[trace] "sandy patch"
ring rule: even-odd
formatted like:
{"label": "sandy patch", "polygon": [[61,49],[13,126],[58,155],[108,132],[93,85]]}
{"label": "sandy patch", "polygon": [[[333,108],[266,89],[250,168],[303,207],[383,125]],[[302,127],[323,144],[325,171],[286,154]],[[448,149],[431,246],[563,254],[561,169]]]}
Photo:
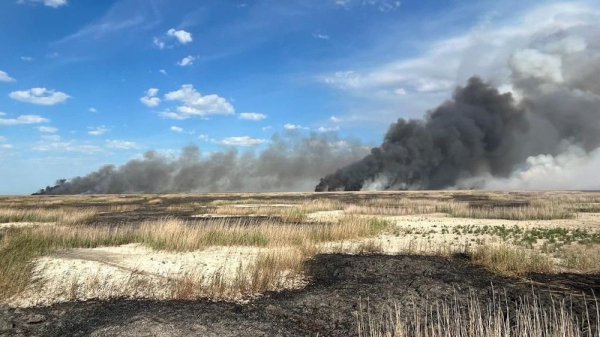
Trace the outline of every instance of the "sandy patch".
{"label": "sandy patch", "polygon": [[518,221],[512,220],[490,219],[455,218],[443,213],[434,214],[382,217],[393,221],[400,227],[410,227],[422,230],[430,229],[439,230],[443,225],[449,228],[457,226],[487,226],[491,227],[500,226],[504,226],[508,228],[516,226],[524,229],[543,228],[560,228],[577,229],[600,230],[600,214],[596,213],[580,213],[574,219],[539,220],[532,220]]}
{"label": "sandy patch", "polygon": [[292,207],[296,207],[299,205],[295,204],[240,204],[238,205],[231,205],[232,207],[239,208],[279,208]]}
{"label": "sandy patch", "polygon": [[193,218],[214,219],[218,219],[237,218],[266,218],[270,215],[254,214],[235,215],[221,214],[198,214],[200,215],[195,215],[189,216]]}
{"label": "sandy patch", "polygon": [[[600,229],[600,214],[594,213],[580,213],[575,219],[568,219],[525,221],[519,221],[492,219],[455,218],[443,213],[400,216],[377,216],[361,215],[367,217],[374,217],[391,221],[395,224],[396,228],[392,228],[390,233],[386,233],[374,238],[340,241],[321,245],[321,251],[327,253],[341,252],[348,253],[360,253],[372,250],[386,254],[411,253],[418,254],[440,254],[444,255],[471,250],[480,245],[503,243],[512,243],[513,237],[505,241],[499,236],[479,233],[480,234],[464,232],[466,227],[474,230],[480,227],[505,227],[509,229],[516,227],[523,229],[548,229],[552,228],[585,229],[597,233]],[[333,218],[343,216],[343,212],[339,211],[329,211],[312,213],[313,218],[322,221],[328,217]],[[533,246],[542,246],[546,240],[540,239]],[[459,234],[452,230],[462,226]]]}
{"label": "sandy patch", "polygon": [[14,222],[10,223],[0,223],[0,230],[12,228],[22,228],[31,227],[44,226],[48,226],[55,225],[55,222]]}
{"label": "sandy patch", "polygon": [[[216,279],[224,283],[233,282],[240,271],[253,262],[260,253],[267,250],[251,247],[214,247],[201,251],[178,253],[155,251],[139,245],[133,244],[116,247],[107,247],[91,249],[77,249],[65,251],[36,260],[32,285],[25,293],[9,301],[9,305],[23,307],[45,305],[74,300],[104,299],[122,296],[140,298],[167,299],[172,298],[182,278],[192,277],[203,286],[207,286]],[[300,285],[299,280],[294,286]]]}
{"label": "sandy patch", "polygon": [[307,219],[311,221],[320,222],[327,222],[336,221],[343,217],[344,215],[344,211],[342,210],[333,210],[331,211],[323,211],[315,212],[307,214]]}

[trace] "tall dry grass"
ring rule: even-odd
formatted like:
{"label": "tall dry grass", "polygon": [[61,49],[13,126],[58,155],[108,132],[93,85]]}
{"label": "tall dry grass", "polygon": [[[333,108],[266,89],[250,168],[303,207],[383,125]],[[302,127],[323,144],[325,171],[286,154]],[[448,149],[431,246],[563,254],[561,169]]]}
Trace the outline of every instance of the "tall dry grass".
{"label": "tall dry grass", "polygon": [[546,273],[550,273],[554,271],[555,267],[554,263],[550,257],[535,250],[509,246],[501,244],[502,245],[488,245],[478,246],[475,250],[471,252],[471,261],[476,264],[481,265],[492,271],[503,275],[514,276],[523,276],[531,272]]}
{"label": "tall dry grass", "polygon": [[533,199],[528,205],[512,207],[488,205],[486,206],[473,206],[466,202],[436,200],[403,198],[398,200],[380,199],[382,200],[373,200],[365,205],[351,205],[346,208],[345,213],[353,214],[395,216],[438,213],[445,213],[453,217],[462,218],[493,219],[514,220],[518,221],[527,220],[538,220],[569,219],[575,217],[578,207],[552,200]]}
{"label": "tall dry grass", "polygon": [[[190,300],[202,298],[222,299],[233,300],[249,297],[268,291],[273,291],[292,288],[302,281],[302,274],[304,263],[315,252],[295,247],[286,249],[272,250],[261,252],[251,261],[245,265],[240,263],[237,268],[235,276],[231,277],[219,272],[208,276],[204,275],[201,271],[187,273],[181,276],[172,278],[163,286],[169,290],[162,295],[169,299],[177,299]],[[127,292],[120,295],[128,295]]]}
{"label": "tall dry grass", "polygon": [[572,312],[570,305],[563,300],[542,301],[535,293],[531,299],[522,299],[510,304],[507,299],[489,299],[485,305],[475,296],[471,295],[466,304],[457,299],[419,305],[414,304],[408,308],[403,307],[400,303],[396,303],[381,313],[375,314],[367,303],[367,307],[361,302],[357,316],[357,336],[363,337],[523,337],[599,337],[600,333],[599,309],[597,300],[588,306],[586,301],[586,314],[580,318]]}
{"label": "tall dry grass", "polygon": [[70,208],[48,209],[41,208],[27,209],[0,208],[0,223],[17,222],[56,222],[62,224],[66,224],[73,225],[86,223],[92,220],[98,212],[98,210],[94,208]]}
{"label": "tall dry grass", "polygon": [[[20,292],[30,283],[32,267],[31,262],[37,257],[62,249],[93,248],[104,246],[117,246],[134,243],[142,244],[157,250],[163,250],[177,252],[194,251],[216,246],[248,246],[270,248],[296,247],[304,252],[315,252],[318,244],[332,241],[354,239],[376,235],[387,228],[389,224],[383,220],[348,217],[334,223],[304,225],[300,224],[283,224],[277,220],[259,220],[251,222],[241,221],[233,223],[222,220],[216,220],[196,224],[174,219],[167,219],[160,221],[145,222],[138,226],[125,225],[114,227],[84,227],[62,226],[10,229],[6,231],[0,245],[0,298],[5,298]],[[305,259],[307,255],[294,254],[294,257],[268,257],[257,267],[280,266],[285,261],[293,261],[298,256]],[[262,269],[261,273],[270,272]],[[294,273],[301,272],[295,268]]]}

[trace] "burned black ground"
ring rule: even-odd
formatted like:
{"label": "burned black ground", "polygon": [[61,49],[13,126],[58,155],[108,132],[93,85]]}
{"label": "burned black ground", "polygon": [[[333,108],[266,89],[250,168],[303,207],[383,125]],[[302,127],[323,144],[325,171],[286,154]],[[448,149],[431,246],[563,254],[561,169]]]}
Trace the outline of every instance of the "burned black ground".
{"label": "burned black ground", "polygon": [[600,275],[579,275],[569,274],[547,275],[529,275],[528,280],[497,276],[480,267],[473,266],[462,256],[446,257],[367,255],[339,255],[318,255],[305,266],[311,278],[310,284],[302,290],[269,293],[246,304],[200,301],[157,301],[121,299],[58,304],[50,307],[23,309],[0,309],[0,335],[15,336],[351,336],[356,333],[356,314],[360,303],[368,303],[373,309],[396,302],[405,305],[411,303],[433,303],[439,300],[457,300],[465,303],[472,295],[485,302],[496,296],[511,303],[534,293],[543,301],[566,299],[577,317],[584,316],[586,300],[591,312],[595,312],[593,296],[600,292]]}

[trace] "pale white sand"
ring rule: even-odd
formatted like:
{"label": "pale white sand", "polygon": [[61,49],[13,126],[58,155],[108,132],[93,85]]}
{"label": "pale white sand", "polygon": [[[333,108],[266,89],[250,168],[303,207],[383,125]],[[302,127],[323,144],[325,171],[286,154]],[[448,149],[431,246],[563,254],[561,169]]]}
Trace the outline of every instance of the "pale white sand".
{"label": "pale white sand", "polygon": [[4,229],[15,228],[35,227],[38,226],[48,226],[55,225],[55,223],[53,222],[13,222],[11,223],[0,223],[0,230]]}
{"label": "pale white sand", "polygon": [[344,215],[344,211],[342,210],[333,210],[331,211],[320,211],[307,214],[307,220],[317,222],[329,222],[336,221],[343,217]]}
{"label": "pale white sand", "polygon": [[207,283],[217,276],[227,282],[233,280],[239,269],[253,262],[261,251],[259,248],[247,247],[213,247],[205,250],[185,253],[174,253],[152,250],[139,245],[132,244],[118,247],[107,247],[91,249],[77,249],[65,251],[35,260],[34,281],[31,287],[17,299],[13,299],[9,304],[15,306],[24,306],[45,305],[72,300],[85,300],[95,298],[107,298],[119,296],[130,296],[138,298],[151,298],[162,299],[170,297],[177,279],[187,276],[199,278]]}

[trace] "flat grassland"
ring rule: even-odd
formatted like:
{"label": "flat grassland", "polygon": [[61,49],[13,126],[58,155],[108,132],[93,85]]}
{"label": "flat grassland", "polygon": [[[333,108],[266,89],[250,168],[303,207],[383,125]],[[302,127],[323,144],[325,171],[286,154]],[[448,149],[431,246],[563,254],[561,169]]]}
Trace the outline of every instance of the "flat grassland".
{"label": "flat grassland", "polygon": [[[0,320],[12,322],[0,327],[0,334],[20,334],[67,335],[86,324],[90,335],[128,335],[143,325],[152,334],[174,329],[170,335],[201,334],[232,335],[272,335],[277,330],[283,335],[362,336],[600,336],[596,293],[600,288],[600,192],[542,192],[406,191],[402,192],[201,194],[161,195],[117,195],[0,197]],[[110,313],[122,310],[134,312],[150,302],[152,306],[193,306],[204,313],[233,310],[259,310],[252,324],[242,332],[239,317],[227,331],[227,318],[203,317],[214,326],[194,331],[189,324],[184,328],[173,328],[170,322],[148,323],[148,312],[139,313],[129,326],[130,330],[119,330],[110,324]],[[91,322],[85,311],[111,307],[102,313],[107,321]],[[244,311],[240,317],[253,316]]]}

